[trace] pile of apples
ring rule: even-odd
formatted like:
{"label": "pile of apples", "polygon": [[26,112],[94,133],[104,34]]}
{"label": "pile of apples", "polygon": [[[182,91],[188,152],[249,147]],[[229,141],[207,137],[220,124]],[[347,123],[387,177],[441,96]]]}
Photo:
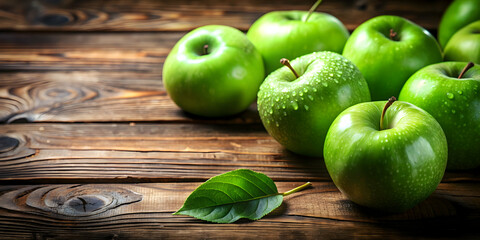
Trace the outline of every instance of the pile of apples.
{"label": "pile of apples", "polygon": [[185,111],[201,116],[216,117],[233,115],[243,111],[257,98],[259,115],[268,133],[286,148],[298,154],[324,158],[327,169],[336,186],[352,201],[361,205],[385,211],[401,212],[411,208],[428,197],[438,186],[446,169],[470,169],[480,166],[480,66],[472,63],[480,64],[480,0],[455,0],[446,11],[439,26],[439,43],[427,30],[404,18],[396,16],[378,16],[363,23],[350,34],[342,23],[332,15],[314,11],[321,1],[317,1],[310,11],[280,11],[267,13],[256,21],[246,34],[229,26],[211,25],[198,28],[185,35],[174,47],[166,59],[163,70],[163,80],[167,91],[174,102]]}

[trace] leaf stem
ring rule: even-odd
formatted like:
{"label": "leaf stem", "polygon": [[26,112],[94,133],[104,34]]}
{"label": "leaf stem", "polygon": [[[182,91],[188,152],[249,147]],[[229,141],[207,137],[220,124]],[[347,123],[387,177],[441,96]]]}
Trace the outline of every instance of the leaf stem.
{"label": "leaf stem", "polygon": [[323,0],[318,0],[318,1],[314,3],[314,4],[310,9],[305,19],[304,18],[304,22],[307,22],[309,17],[310,17],[313,12],[315,11],[322,1]]}
{"label": "leaf stem", "polygon": [[209,46],[210,45],[206,44],[203,46],[203,55],[207,55],[208,54],[208,50]]}
{"label": "leaf stem", "polygon": [[473,62],[469,62],[462,71],[459,76],[458,79],[461,79],[463,76],[470,68],[474,66],[474,63]]}
{"label": "leaf stem", "polygon": [[381,115],[380,122],[380,130],[383,130],[384,114],[385,116],[386,111],[397,99],[393,96],[389,98],[387,103],[386,103]]}
{"label": "leaf stem", "polygon": [[281,194],[284,196],[291,195],[289,194],[295,193],[302,190],[307,188],[308,187],[312,185],[310,182],[308,182],[300,186],[283,193]]}
{"label": "leaf stem", "polygon": [[281,64],[288,67],[292,72],[295,76],[297,78],[299,78],[299,75],[298,74],[291,65],[288,59],[284,58],[283,57],[280,61]]}
{"label": "leaf stem", "polygon": [[390,35],[389,33],[390,40],[396,40],[395,37],[397,36],[397,32],[396,32],[392,29],[390,29]]}

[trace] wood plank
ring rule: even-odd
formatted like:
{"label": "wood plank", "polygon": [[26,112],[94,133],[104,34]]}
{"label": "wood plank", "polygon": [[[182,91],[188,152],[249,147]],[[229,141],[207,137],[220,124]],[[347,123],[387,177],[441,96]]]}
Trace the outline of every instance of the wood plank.
{"label": "wood plank", "polygon": [[[19,181],[31,183],[122,182],[142,182],[203,181],[215,175],[240,168],[247,168],[264,173],[277,181],[331,181],[322,158],[308,158],[288,152],[272,138],[268,134],[261,124],[145,124],[136,124],[132,125],[124,124],[21,124],[5,125],[0,128],[0,135],[18,139],[19,145],[0,154],[0,181],[4,183]],[[471,171],[447,172],[442,182],[480,182],[479,168]]]}
{"label": "wood plank", "polygon": [[[434,238],[439,239],[474,239],[479,237],[476,228],[480,222],[480,195],[477,184],[465,183],[442,183],[431,197],[405,213],[393,214],[379,213],[355,205],[344,197],[331,182],[313,182],[313,187],[296,194],[286,197],[281,207],[257,222],[242,220],[233,224],[211,224],[186,216],[176,216],[170,215],[181,206],[185,198],[201,183],[190,183],[103,184],[45,185],[0,186],[0,235],[5,239],[29,238],[34,239],[76,239],[80,238],[97,239],[181,239],[185,238],[202,239],[247,238],[258,237],[264,239],[333,239],[350,239],[354,238],[379,239],[409,239],[413,237],[420,239]],[[279,182],[278,189],[282,192],[299,185],[304,182]]]}
{"label": "wood plank", "polygon": [[[0,30],[32,31],[186,31],[201,26],[211,24],[221,24],[233,26],[246,31],[252,23],[266,12],[278,10],[308,10],[314,1],[295,1],[285,0],[275,1],[259,0],[235,1],[231,0],[223,1],[216,0],[200,1],[176,0],[162,1],[150,0],[128,1],[105,1],[85,0],[81,1],[63,0],[30,0],[20,1],[0,0]],[[436,29],[438,25],[441,15],[448,5],[449,1],[437,1],[431,0],[425,1],[405,0],[401,1],[395,0],[384,1],[374,0],[345,0],[343,1],[324,1],[318,11],[327,12],[337,17],[351,30],[355,28],[361,23],[372,17],[385,14],[403,16],[429,29]]]}
{"label": "wood plank", "polygon": [[[181,181],[204,180],[221,173],[239,168],[247,168],[263,172],[276,179],[329,179],[324,167],[319,167],[319,176],[312,170],[309,175],[305,173],[311,167],[304,164],[312,162],[323,166],[321,159],[303,158],[287,152],[274,140],[266,132],[261,124],[133,124],[23,124],[5,125],[0,130],[0,135],[8,136],[17,139],[22,144],[0,156],[0,180],[16,181],[20,180],[57,182],[61,181],[74,182],[79,180],[100,182],[141,181]],[[34,153],[25,157],[27,150]]]}
{"label": "wood plank", "polygon": [[121,33],[19,33],[0,33],[0,71],[75,71],[84,70],[112,71],[154,72],[161,75],[164,61],[173,46],[185,33],[139,33],[133,34]]}
{"label": "wood plank", "polygon": [[72,72],[28,72],[14,73],[8,72],[0,73],[0,122],[90,122],[145,121],[190,122],[256,123],[260,122],[255,104],[242,113],[229,117],[211,119],[198,117],[184,112],[171,100],[164,89],[160,73],[126,72],[71,71]]}
{"label": "wood plank", "polygon": [[0,122],[24,121],[33,122],[88,122],[133,121],[162,121],[185,122],[197,121],[232,122],[260,122],[255,104],[238,116],[216,119],[204,119],[184,113],[168,97],[163,86],[161,73],[164,61],[170,49],[183,34],[179,33],[154,34],[150,33],[127,34],[123,33],[106,34],[94,33],[89,34],[73,33],[8,33],[0,35],[0,105]]}

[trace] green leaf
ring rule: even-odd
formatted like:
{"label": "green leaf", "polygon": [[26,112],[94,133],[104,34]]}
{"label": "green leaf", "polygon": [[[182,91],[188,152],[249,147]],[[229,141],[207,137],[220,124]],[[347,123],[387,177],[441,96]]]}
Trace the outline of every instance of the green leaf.
{"label": "green leaf", "polygon": [[204,220],[219,223],[231,223],[236,221],[241,218],[247,218],[253,220],[258,220],[275,209],[280,206],[283,200],[283,196],[300,190],[310,185],[309,183],[283,194],[278,192],[275,184],[270,178],[263,174],[246,169],[239,169],[213,177],[201,185],[189,195],[181,209],[174,213],[176,215],[187,215]]}

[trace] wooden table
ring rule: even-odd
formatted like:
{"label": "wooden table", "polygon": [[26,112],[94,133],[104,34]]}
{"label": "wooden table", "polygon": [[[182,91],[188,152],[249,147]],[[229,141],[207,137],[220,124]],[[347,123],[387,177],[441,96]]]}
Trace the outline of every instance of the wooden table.
{"label": "wooden table", "polygon": [[[212,119],[201,118],[184,113],[168,98],[161,81],[163,63],[172,46],[189,30],[205,24],[226,24],[245,31],[256,18],[271,10],[308,9],[313,1],[278,1],[256,0],[249,1],[214,0],[189,2],[184,0],[166,1],[143,0],[139,1],[51,0],[20,1],[0,0],[0,122],[0,231],[0,239],[221,239],[226,238],[259,239],[343,239],[362,238],[391,239],[431,238],[480,239],[480,171],[448,172],[433,195],[413,209],[401,214],[383,214],[359,207],[346,199],[332,183],[322,160],[294,155],[283,148],[266,133],[259,119],[255,104],[243,113],[230,118]],[[189,217],[172,215],[195,188],[210,177],[239,168],[246,168],[265,173],[277,183],[279,191],[285,191],[310,180],[314,187],[287,197],[281,207],[259,221],[241,220],[234,224],[211,224]],[[399,1],[346,0],[324,2],[320,10],[336,15],[351,30],[367,19],[380,14],[391,14],[407,17],[435,33],[441,15],[449,1]]]}

